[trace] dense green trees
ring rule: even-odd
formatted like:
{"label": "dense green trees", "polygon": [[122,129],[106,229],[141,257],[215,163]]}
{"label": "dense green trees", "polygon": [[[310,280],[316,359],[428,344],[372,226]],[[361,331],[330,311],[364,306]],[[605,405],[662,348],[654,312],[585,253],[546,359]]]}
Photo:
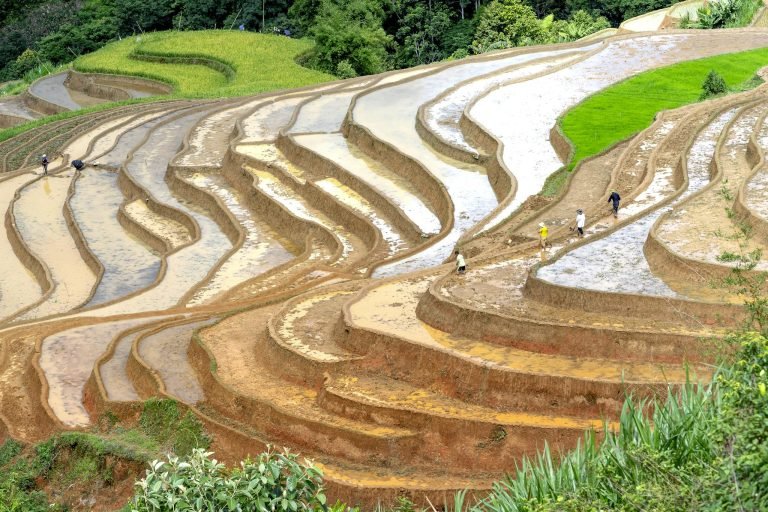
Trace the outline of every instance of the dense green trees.
{"label": "dense green trees", "polygon": [[379,1],[374,0],[322,0],[311,32],[316,42],[316,49],[307,62],[319,69],[345,77],[382,72],[387,69],[387,47],[391,41],[391,37],[387,35],[382,27],[384,12]]}
{"label": "dense green trees", "polygon": [[[109,41],[137,33],[167,29],[190,30],[215,28],[277,31],[295,37],[312,36],[317,42],[316,50],[302,59],[304,63],[341,76],[349,76],[412,66],[508,46],[571,41],[610,25],[615,26],[626,18],[671,4],[673,0],[277,0],[0,0],[0,81],[22,77],[35,62],[38,68],[48,61],[54,65],[70,61],[77,55],[94,50]],[[28,49],[25,59],[16,60]]]}

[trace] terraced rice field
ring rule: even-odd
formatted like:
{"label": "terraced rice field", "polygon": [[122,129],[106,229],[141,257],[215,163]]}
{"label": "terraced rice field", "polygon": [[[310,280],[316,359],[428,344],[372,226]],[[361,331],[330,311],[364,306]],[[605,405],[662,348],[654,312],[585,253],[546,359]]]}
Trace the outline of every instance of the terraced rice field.
{"label": "terraced rice field", "polygon": [[[10,435],[30,442],[64,428],[91,428],[102,413],[130,414],[128,404],[154,396],[169,396],[188,404],[214,435],[214,449],[223,461],[236,461],[271,444],[289,446],[321,464],[333,498],[370,505],[406,493],[419,502],[444,503],[457,488],[482,491],[546,443],[555,448],[571,448],[585,430],[611,428],[628,391],[642,397],[685,382],[688,363],[695,380],[711,377],[700,338],[721,335],[741,317],[739,298],[708,283],[730,271],[716,256],[735,247],[728,234],[745,218],[753,225],[752,248],[768,244],[768,86],[664,112],[648,128],[581,164],[560,197],[546,201],[536,195],[549,175],[568,163],[563,140],[551,131],[562,114],[589,96],[637,73],[688,60],[768,46],[768,31],[758,28],[728,31],[675,32],[611,36],[601,40],[512,50],[383,75],[232,100],[164,102],[123,107],[88,116],[85,125],[53,124],[1,143],[0,205],[6,214],[0,245],[0,418]],[[56,137],[61,139],[47,178],[34,164],[41,146]],[[578,240],[569,229],[578,207],[587,211],[586,237]],[[468,273],[456,275],[452,253],[458,246],[468,258]],[[606,199],[613,188],[624,198],[617,219],[610,214]],[[552,248],[538,249],[538,223],[549,224]],[[77,156],[90,164],[77,174],[65,164]]]}

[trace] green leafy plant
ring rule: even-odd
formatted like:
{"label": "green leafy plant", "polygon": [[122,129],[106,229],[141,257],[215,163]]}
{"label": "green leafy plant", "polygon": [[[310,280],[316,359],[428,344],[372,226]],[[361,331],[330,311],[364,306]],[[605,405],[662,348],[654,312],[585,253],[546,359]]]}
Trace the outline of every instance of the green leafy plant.
{"label": "green leafy plant", "polygon": [[296,455],[286,451],[279,453],[270,450],[262,454],[255,460],[247,460],[241,463],[239,468],[228,471],[223,464],[212,458],[213,453],[195,448],[187,458],[170,456],[167,462],[153,461],[144,478],[136,484],[136,491],[131,507],[132,512],[157,512],[171,510],[208,511],[216,510],[261,511],[266,510],[290,512],[312,511],[325,506],[326,499],[323,488],[321,471],[309,462],[299,463]]}
{"label": "green leafy plant", "polygon": [[722,76],[714,70],[710,70],[702,84],[702,92],[700,98],[701,100],[725,94],[728,90],[727,84]]}

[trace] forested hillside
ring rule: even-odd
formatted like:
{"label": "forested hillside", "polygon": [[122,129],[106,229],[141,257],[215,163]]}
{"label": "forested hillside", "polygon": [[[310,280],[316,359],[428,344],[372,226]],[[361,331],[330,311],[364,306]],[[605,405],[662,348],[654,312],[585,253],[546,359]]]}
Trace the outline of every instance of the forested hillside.
{"label": "forested hillside", "polygon": [[313,37],[317,43],[317,48],[303,59],[303,64],[344,77],[412,66],[508,46],[572,40],[610,25],[617,26],[623,19],[670,4],[669,0],[190,0],[0,0],[0,81],[22,78],[25,74],[71,61],[78,56],[95,50],[110,41],[144,32],[169,29],[190,30],[217,28],[278,32],[291,37]]}

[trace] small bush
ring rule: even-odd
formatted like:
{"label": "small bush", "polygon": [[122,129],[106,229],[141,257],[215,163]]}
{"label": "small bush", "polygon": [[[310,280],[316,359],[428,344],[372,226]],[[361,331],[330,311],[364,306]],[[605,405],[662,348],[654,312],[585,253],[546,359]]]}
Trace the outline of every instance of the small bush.
{"label": "small bush", "polygon": [[338,63],[336,70],[336,76],[341,79],[345,79],[352,78],[358,76],[355,70],[348,60],[343,60]]}
{"label": "small bush", "polygon": [[220,463],[211,457],[212,453],[196,448],[186,460],[171,455],[167,462],[153,461],[144,479],[138,482],[136,492],[131,505],[131,512],[157,512],[169,510],[209,511],[217,510],[244,511],[280,510],[285,512],[314,511],[325,506],[326,500],[322,484],[322,472],[310,463],[299,464],[296,454],[268,452],[261,454],[256,461],[247,460],[241,463],[239,468],[229,471]]}
{"label": "small bush", "polygon": [[720,74],[711,69],[702,85],[702,93],[700,99],[706,99],[726,93],[728,89],[724,79]]}
{"label": "small bush", "polygon": [[210,444],[210,439],[205,433],[202,425],[196,417],[188,412],[183,415],[177,402],[173,400],[152,398],[146,401],[139,422],[142,430],[149,436],[160,444],[165,445],[173,450],[176,455],[183,456],[188,455],[194,448],[207,448]]}

